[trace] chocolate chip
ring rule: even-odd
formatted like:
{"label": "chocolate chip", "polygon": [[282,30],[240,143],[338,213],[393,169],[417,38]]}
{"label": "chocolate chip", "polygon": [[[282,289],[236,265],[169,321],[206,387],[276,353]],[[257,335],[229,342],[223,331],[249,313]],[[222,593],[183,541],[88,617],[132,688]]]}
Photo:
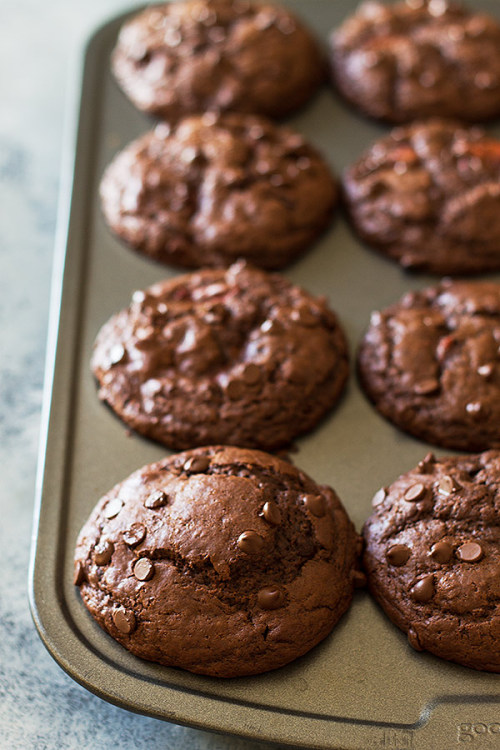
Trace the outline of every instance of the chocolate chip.
{"label": "chocolate chip", "polygon": [[137,545],[145,539],[146,533],[146,529],[144,525],[140,523],[133,523],[129,528],[123,531],[123,538],[126,544],[132,547]]}
{"label": "chocolate chip", "polygon": [[475,402],[471,402],[467,403],[465,408],[468,414],[478,414],[482,411],[482,406],[481,402],[477,401]]}
{"label": "chocolate chip", "polygon": [[122,500],[118,498],[114,498],[108,502],[104,510],[104,515],[107,519],[111,519],[117,516],[121,510],[124,504]]}
{"label": "chocolate chip", "polygon": [[146,293],[142,290],[136,290],[132,295],[132,302],[137,304],[139,305],[141,304],[145,301],[146,297]]}
{"label": "chocolate chip", "polygon": [[248,132],[248,134],[252,140],[260,140],[264,137],[265,133],[263,129],[260,125],[253,125],[249,127]]}
{"label": "chocolate chip", "polygon": [[451,559],[453,555],[453,549],[451,545],[446,542],[440,541],[433,544],[429,553],[432,558],[437,562],[443,564],[448,563]]}
{"label": "chocolate chip", "polygon": [[475,542],[467,542],[459,547],[456,551],[456,555],[461,561],[468,562],[477,562],[482,558],[483,554],[483,550],[480,544]]}
{"label": "chocolate chip", "polygon": [[183,467],[185,471],[192,473],[203,473],[209,468],[210,464],[210,459],[206,456],[193,456],[185,462]]}
{"label": "chocolate chip", "polygon": [[281,513],[279,508],[277,504],[273,501],[269,501],[264,504],[262,511],[262,515],[265,520],[272,525],[278,526],[281,522]]}
{"label": "chocolate chip", "polygon": [[439,389],[439,381],[434,378],[430,378],[415,384],[414,389],[415,393],[419,395],[429,395],[435,392]]}
{"label": "chocolate chip", "polygon": [[435,590],[433,573],[419,580],[412,588],[410,592],[411,595],[414,600],[420,603],[427,602],[434,596]]}
{"label": "chocolate chip", "polygon": [[283,592],[278,587],[270,586],[262,588],[258,593],[257,598],[258,603],[264,610],[272,610],[280,608],[284,605],[285,599]]}
{"label": "chocolate chip", "polygon": [[264,539],[256,532],[252,530],[243,532],[238,538],[237,545],[244,553],[251,555],[259,554],[264,549]]}
{"label": "chocolate chip", "polygon": [[282,332],[283,328],[282,324],[278,321],[274,319],[268,319],[261,324],[260,329],[263,333],[268,333],[276,335]]}
{"label": "chocolate chip", "polygon": [[490,378],[493,373],[494,369],[494,368],[493,364],[486,364],[478,367],[477,370],[478,374],[487,379]]}
{"label": "chocolate chip", "polygon": [[401,544],[397,544],[390,547],[386,552],[386,558],[390,564],[397,567],[405,565],[409,559],[411,555],[411,550],[408,546]]}
{"label": "chocolate chip", "polygon": [[257,365],[250,363],[246,364],[242,373],[242,377],[244,381],[247,385],[256,385],[261,381],[262,377],[261,369]]}
{"label": "chocolate chip", "polygon": [[144,501],[144,506],[149,509],[156,509],[166,505],[168,501],[168,497],[166,493],[160,490],[156,490],[149,495]]}
{"label": "chocolate chip", "polygon": [[434,454],[430,452],[418,463],[418,468],[421,473],[428,473],[432,468],[436,461]]}
{"label": "chocolate chip", "polygon": [[236,379],[231,379],[228,383],[226,387],[226,392],[228,396],[231,400],[237,400],[243,396],[246,390],[244,383],[240,380]]}
{"label": "chocolate chip", "polygon": [[413,626],[410,626],[407,635],[410,646],[419,652],[424,650],[419,638],[417,631],[415,630]]}
{"label": "chocolate chip", "polygon": [[326,512],[326,508],[324,498],[318,495],[313,495],[307,494],[302,497],[302,501],[306,509],[313,515],[317,517],[323,517]]}
{"label": "chocolate chip", "polygon": [[418,483],[413,485],[407,489],[404,495],[405,500],[409,502],[416,502],[423,499],[426,491],[425,487],[422,483]]}
{"label": "chocolate chip", "polygon": [[86,576],[85,569],[83,565],[80,561],[76,561],[74,572],[74,577],[73,581],[74,585],[79,586],[86,580]]}
{"label": "chocolate chip", "polygon": [[372,499],[372,506],[375,507],[379,505],[385,500],[387,493],[385,489],[381,487],[375,494]]}
{"label": "chocolate chip", "polygon": [[319,320],[317,316],[313,313],[311,309],[305,306],[301,306],[300,308],[293,310],[290,315],[291,319],[307,327],[311,327],[315,326],[319,324]]}
{"label": "chocolate chip", "polygon": [[108,540],[104,540],[95,546],[93,553],[93,558],[94,562],[98,565],[104,565],[108,564],[111,559],[114,550],[114,546],[112,542]]}
{"label": "chocolate chip", "polygon": [[125,359],[126,353],[124,347],[119,344],[115,344],[111,349],[109,354],[109,358],[111,365],[116,365],[120,363]]}
{"label": "chocolate chip", "polygon": [[114,610],[112,617],[114,623],[116,627],[121,633],[126,634],[130,634],[135,628],[136,624],[136,620],[135,615],[131,612],[121,607]]}
{"label": "chocolate chip", "polygon": [[444,496],[448,496],[460,488],[460,484],[456,480],[456,479],[448,475],[444,475],[440,480],[438,486],[438,493]]}
{"label": "chocolate chip", "polygon": [[133,569],[134,575],[138,580],[142,581],[146,581],[152,578],[154,574],[154,564],[147,558],[141,558],[136,561]]}

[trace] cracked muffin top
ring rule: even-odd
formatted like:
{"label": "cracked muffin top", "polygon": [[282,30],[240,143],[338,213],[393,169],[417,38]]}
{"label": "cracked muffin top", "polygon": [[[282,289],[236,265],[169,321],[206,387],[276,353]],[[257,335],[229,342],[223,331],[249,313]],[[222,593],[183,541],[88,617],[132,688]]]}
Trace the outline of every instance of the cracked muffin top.
{"label": "cracked muffin top", "polygon": [[157,261],[186,268],[227,266],[241,257],[267,269],[281,268],[303,253],[331,222],[338,195],[337,185],[327,164],[315,148],[300,134],[287,127],[277,125],[263,118],[233,114],[220,116],[206,114],[185,119],[172,128],[164,123],[134,141],[114,157],[104,174],[100,188],[103,213],[111,229],[131,247]]}
{"label": "cracked muffin top", "polygon": [[369,116],[397,124],[431,116],[454,117],[473,122],[492,118],[500,114],[500,25],[496,19],[486,14],[470,10],[460,3],[446,0],[410,0],[389,4],[368,0],[331,35],[331,67],[333,80],[340,93],[352,104]]}
{"label": "cracked muffin top", "polygon": [[205,270],[175,277],[134,293],[130,306],[110,318],[96,337],[91,366],[99,384],[99,397],[110,405],[130,428],[175,450],[211,444],[229,444],[271,450],[287,446],[296,437],[313,429],[338,401],[345,385],[349,370],[347,342],[336,316],[323,299],[317,299],[279,275],[269,273],[238,263],[225,270]]}
{"label": "cracked muffin top", "polygon": [[178,454],[138,470],[101,498],[79,535],[75,556],[75,581],[86,607],[104,630],[135,655],[145,659],[207,675],[226,677],[249,675],[277,668],[300,656],[326,637],[351,602],[353,587],[363,581],[363,575],[355,569],[361,542],[333,489],[319,485],[288,462],[261,452],[228,447],[206,447]]}
{"label": "cracked muffin top", "polygon": [[364,560],[370,590],[394,623],[408,634],[409,643],[417,650],[427,650],[443,658],[480,670],[500,672],[500,452],[489,451],[484,454],[437,459],[430,453],[416,467],[376,493],[373,513],[364,526],[366,545]]}
{"label": "cracked muffin top", "polygon": [[500,140],[487,135],[479,128],[466,127],[457,122],[435,119],[394,129],[389,135],[379,139],[344,173],[343,188],[351,224],[358,235],[371,246],[408,269],[444,274],[469,274],[500,269]]}
{"label": "cracked muffin top", "polygon": [[172,122],[183,116],[211,110],[261,114],[273,117],[282,117],[306,103],[326,77],[326,66],[323,54],[311,33],[296,16],[283,7],[245,0],[188,0],[184,2],[170,2],[145,9],[123,25],[112,58],[112,70],[120,86],[138,109]]}
{"label": "cracked muffin top", "polygon": [[379,412],[402,429],[421,439],[446,448],[477,451],[500,447],[500,284],[493,282],[456,282],[445,280],[437,286],[406,294],[400,301],[379,312],[373,313],[369,327],[361,344],[358,356],[358,369],[362,386]]}

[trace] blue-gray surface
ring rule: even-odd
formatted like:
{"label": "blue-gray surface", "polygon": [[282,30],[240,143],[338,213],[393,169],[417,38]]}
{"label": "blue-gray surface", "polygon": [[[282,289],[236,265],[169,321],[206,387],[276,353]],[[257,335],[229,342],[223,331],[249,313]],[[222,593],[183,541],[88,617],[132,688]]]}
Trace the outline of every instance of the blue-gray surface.
{"label": "blue-gray surface", "polygon": [[3,565],[0,577],[0,750],[47,750],[119,748],[123,750],[257,750],[265,745],[183,728],[127,712],[104,702],[77,685],[52,661],[38,637],[30,617],[27,596],[28,567],[49,298],[68,63],[89,33],[105,19],[130,7],[122,0],[0,0],[0,67],[2,103],[0,121],[0,414],[0,547]]}

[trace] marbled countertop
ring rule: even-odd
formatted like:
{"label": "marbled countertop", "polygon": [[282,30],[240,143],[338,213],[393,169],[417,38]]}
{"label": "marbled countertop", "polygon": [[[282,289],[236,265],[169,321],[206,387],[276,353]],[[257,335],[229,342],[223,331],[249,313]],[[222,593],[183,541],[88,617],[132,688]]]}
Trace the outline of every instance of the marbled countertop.
{"label": "marbled countertop", "polygon": [[4,568],[0,581],[0,750],[47,750],[119,748],[123,750],[256,750],[264,745],[176,726],[119,709],[87,692],[64,673],[46,651],[35,630],[29,610],[27,590],[29,554],[32,520],[54,240],[55,234],[64,113],[71,59],[80,54],[84,41],[98,25],[131,6],[122,0],[45,0],[0,0],[0,61],[2,100],[0,123],[0,334],[1,338],[0,399],[0,514],[0,546]]}

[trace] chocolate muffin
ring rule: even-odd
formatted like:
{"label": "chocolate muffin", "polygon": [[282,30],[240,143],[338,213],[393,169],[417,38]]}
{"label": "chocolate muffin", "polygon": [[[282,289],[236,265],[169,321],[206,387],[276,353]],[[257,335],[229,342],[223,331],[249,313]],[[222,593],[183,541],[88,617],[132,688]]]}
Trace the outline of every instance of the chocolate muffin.
{"label": "chocolate muffin", "polygon": [[207,114],[185,119],[173,128],[163,124],[134,141],[115,157],[105,172],[100,188],[103,213],[111,229],[130,246],[155,260],[186,268],[227,266],[239,258],[244,258],[261,267],[272,269],[284,267],[305,251],[331,222],[338,192],[336,183],[328,166],[319,153],[298,133],[287,127],[277,125],[263,118],[233,114],[219,116]]}
{"label": "chocolate muffin", "polygon": [[359,350],[358,367],[361,385],[377,410],[400,428],[425,441],[447,448],[476,451],[500,447],[500,284],[492,282],[455,282],[445,280],[437,286],[406,294],[401,300],[382,311],[374,313]]}
{"label": "chocolate muffin", "polygon": [[437,460],[430,454],[415,468],[375,494],[373,514],[363,527],[366,546],[364,561],[371,592],[393,622],[407,634],[410,643],[416,650],[426,650],[438,656],[477,669],[500,673],[500,452],[491,451],[478,455],[454,457]]}
{"label": "chocolate muffin", "polygon": [[469,274],[500,269],[500,141],[486,135],[479,129],[441,120],[432,120],[395,129],[388,135],[378,140],[344,173],[343,186],[346,206],[354,231],[373,248],[401,264],[404,268],[441,274]]}
{"label": "chocolate muffin", "polygon": [[355,14],[349,17],[331,36],[331,68],[333,81],[338,91],[352,104],[366,115],[394,123],[402,123],[429,116],[455,117],[469,121],[479,121],[500,115],[500,24],[488,15],[470,10],[459,3],[442,0],[408,0],[389,5],[371,0],[362,4]]}
{"label": "chocolate muffin", "polygon": [[308,651],[326,637],[350,604],[354,585],[364,578],[355,568],[360,540],[333,489],[319,485],[289,463],[261,452],[228,447],[209,447],[175,455],[141,469],[116,486],[100,500],[80,533],[75,554],[75,579],[86,607],[102,628],[137,657],[221,678],[255,674],[280,667]]}
{"label": "chocolate muffin", "polygon": [[112,69],[119,84],[136,107],[145,112],[172,122],[186,115],[212,110],[262,114],[273,117],[281,117],[304,105],[326,78],[327,66],[323,54],[314,38],[299,19],[285,8],[265,3],[251,3],[246,0],[188,0],[149,7],[125,23],[120,33],[112,58]]}
{"label": "chocolate muffin", "polygon": [[146,290],[134,293],[131,305],[114,316],[103,326],[97,337],[92,359],[92,369],[99,383],[99,396],[134,430],[173,449],[221,443],[274,450],[287,445],[298,435],[311,430],[338,401],[348,374],[348,358],[346,340],[335,315],[322,299],[316,299],[280,276],[253,269],[240,262],[225,270],[204,270],[158,283]]}

